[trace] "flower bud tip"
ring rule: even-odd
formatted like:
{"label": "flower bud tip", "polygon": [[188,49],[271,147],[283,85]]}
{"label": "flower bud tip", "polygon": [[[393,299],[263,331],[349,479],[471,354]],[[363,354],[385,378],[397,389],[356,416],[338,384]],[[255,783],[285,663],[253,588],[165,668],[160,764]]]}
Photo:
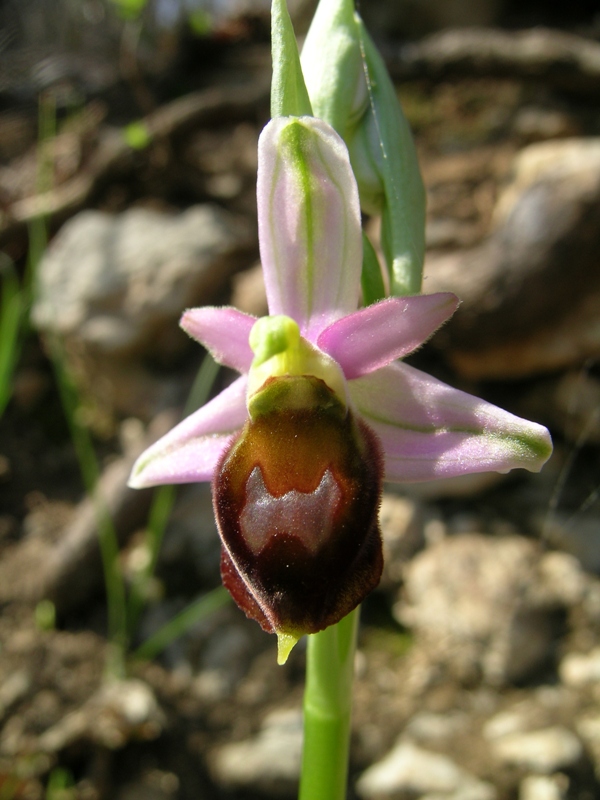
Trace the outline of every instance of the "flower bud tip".
{"label": "flower bud tip", "polygon": [[277,661],[278,665],[283,665],[286,663],[290,653],[301,637],[286,633],[281,633],[277,633],[278,654]]}

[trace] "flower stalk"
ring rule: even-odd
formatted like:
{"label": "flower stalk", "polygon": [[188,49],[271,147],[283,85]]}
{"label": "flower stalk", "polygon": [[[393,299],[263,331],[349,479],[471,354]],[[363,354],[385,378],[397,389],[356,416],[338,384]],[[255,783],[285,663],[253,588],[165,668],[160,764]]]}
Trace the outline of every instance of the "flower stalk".
{"label": "flower stalk", "polygon": [[359,616],[358,607],[338,623],[317,634],[308,637],[306,684],[304,699],[304,739],[299,800],[346,800],[354,662]]}

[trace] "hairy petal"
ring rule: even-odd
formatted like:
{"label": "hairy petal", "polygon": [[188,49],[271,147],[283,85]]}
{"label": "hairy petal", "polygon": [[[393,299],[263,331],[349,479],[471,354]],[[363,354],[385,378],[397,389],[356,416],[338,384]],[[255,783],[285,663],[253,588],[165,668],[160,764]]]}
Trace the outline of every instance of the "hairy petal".
{"label": "hairy petal", "polygon": [[352,399],[364,419],[381,439],[385,455],[385,472],[387,480],[399,482],[423,481],[469,473],[493,471],[505,472],[516,467],[539,471],[552,452],[551,436],[544,427],[517,417],[491,404],[449,386],[405,364],[393,364],[377,372],[351,382],[349,388]]}
{"label": "hairy petal", "polygon": [[282,117],[271,120],[259,138],[257,194],[260,249],[270,313],[288,315],[298,322],[303,336],[313,340],[325,326],[357,308],[362,260],[362,239],[358,193],[345,144],[328,124],[312,117]]}
{"label": "hairy petal", "polygon": [[184,312],[180,321],[181,327],[193,338],[205,347],[218,363],[244,373],[248,372],[253,358],[253,354],[248,341],[250,332],[257,319],[232,307],[202,307],[190,309]]}
{"label": "hairy petal", "polygon": [[154,485],[206,481],[211,480],[218,461],[231,440],[232,435],[239,430],[247,418],[245,398],[246,394],[247,378],[243,375],[210,402],[188,417],[144,452],[135,463],[129,483],[132,488],[142,488]]}
{"label": "hairy petal", "polygon": [[412,352],[425,342],[455,311],[459,302],[457,297],[449,292],[398,298],[391,298],[365,308],[336,321],[321,332],[317,340],[317,345],[340,364],[347,379],[357,378],[379,369]]}
{"label": "hairy petal", "polygon": [[374,433],[345,406],[322,380],[302,375],[274,378],[263,393],[272,395],[260,411],[247,422],[217,466],[213,483],[214,510],[225,554],[222,564],[224,582],[242,609],[266,629],[278,633],[281,662],[301,635],[320,631],[349,614],[379,582],[382,566],[382,550],[377,518],[384,465],[379,443]]}

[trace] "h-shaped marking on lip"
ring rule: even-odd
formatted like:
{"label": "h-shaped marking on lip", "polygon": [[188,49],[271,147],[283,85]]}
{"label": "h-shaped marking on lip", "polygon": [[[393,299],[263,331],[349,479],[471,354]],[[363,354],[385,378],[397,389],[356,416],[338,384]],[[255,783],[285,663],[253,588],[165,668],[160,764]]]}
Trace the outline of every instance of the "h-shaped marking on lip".
{"label": "h-shaped marking on lip", "polygon": [[271,495],[266,486],[261,468],[257,465],[252,471],[246,483],[246,502],[240,517],[240,525],[244,540],[254,555],[258,555],[274,535],[285,534],[296,537],[314,554],[326,540],[332,528],[334,514],[341,495],[340,490],[330,470],[326,469],[316,491],[306,493],[293,489],[278,497]]}

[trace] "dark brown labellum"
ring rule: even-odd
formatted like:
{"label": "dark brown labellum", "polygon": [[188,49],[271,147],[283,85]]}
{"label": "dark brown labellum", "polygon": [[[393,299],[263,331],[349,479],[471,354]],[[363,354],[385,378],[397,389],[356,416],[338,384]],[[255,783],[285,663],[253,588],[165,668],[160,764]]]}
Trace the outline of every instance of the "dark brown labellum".
{"label": "dark brown labellum", "polygon": [[247,423],[221,460],[212,486],[215,512],[223,545],[222,580],[239,606],[268,631],[297,638],[306,633],[315,633],[335,623],[355,608],[379,582],[382,568],[382,551],[378,520],[383,466],[379,443],[374,433],[343,406],[322,380],[311,377],[272,378],[262,390],[260,413]]}

